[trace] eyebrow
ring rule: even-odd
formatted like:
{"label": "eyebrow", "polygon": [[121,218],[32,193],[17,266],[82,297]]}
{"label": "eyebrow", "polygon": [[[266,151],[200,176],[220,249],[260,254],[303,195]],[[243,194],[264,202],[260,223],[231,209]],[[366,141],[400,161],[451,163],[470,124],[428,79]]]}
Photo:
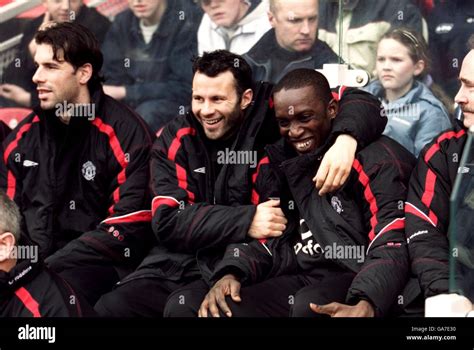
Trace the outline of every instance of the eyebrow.
{"label": "eyebrow", "polygon": [[459,78],[460,81],[466,84],[470,85],[474,85],[474,81],[470,80],[466,78]]}

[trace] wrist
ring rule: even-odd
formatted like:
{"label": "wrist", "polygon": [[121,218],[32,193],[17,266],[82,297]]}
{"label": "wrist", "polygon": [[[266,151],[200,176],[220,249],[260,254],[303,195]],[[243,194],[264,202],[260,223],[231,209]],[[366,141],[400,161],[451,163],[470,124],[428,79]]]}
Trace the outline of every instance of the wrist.
{"label": "wrist", "polygon": [[374,317],[375,315],[375,310],[373,306],[369,301],[365,300],[360,300],[357,306],[364,310],[363,312],[366,318],[367,317]]}

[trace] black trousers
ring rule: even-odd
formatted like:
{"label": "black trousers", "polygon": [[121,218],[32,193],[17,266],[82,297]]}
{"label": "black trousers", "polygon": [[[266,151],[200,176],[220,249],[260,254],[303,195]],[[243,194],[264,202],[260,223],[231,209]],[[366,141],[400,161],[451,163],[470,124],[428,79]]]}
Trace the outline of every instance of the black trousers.
{"label": "black trousers", "polygon": [[[331,272],[323,271],[319,274],[303,275],[305,274],[279,276],[254,285],[242,288],[240,292],[241,302],[237,303],[227,296],[226,301],[232,312],[233,317],[321,317],[310,310],[309,303],[322,305],[332,302],[345,302],[346,294],[356,274],[349,272]],[[169,297],[164,310],[164,317],[196,317],[200,306],[209,289],[206,283],[201,279],[173,292]],[[222,312],[220,317],[226,317]]]}
{"label": "black trousers", "polygon": [[179,282],[157,278],[138,278],[119,285],[112,291],[102,296],[96,304],[94,308],[100,317],[162,317],[167,298],[174,291],[186,285],[190,280]]}
{"label": "black trousers", "polygon": [[69,268],[59,272],[59,275],[69,283],[77,293],[81,295],[85,298],[89,305],[93,306],[101,296],[111,290],[115,284],[119,281],[119,276],[114,267],[105,265],[104,266],[94,265],[89,266],[80,266]]}

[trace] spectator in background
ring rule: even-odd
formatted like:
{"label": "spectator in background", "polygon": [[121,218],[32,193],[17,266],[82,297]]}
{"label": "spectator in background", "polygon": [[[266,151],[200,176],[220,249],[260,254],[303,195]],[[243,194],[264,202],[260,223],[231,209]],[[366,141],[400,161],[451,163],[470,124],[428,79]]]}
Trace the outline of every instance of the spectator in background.
{"label": "spectator in background", "polygon": [[202,8],[205,12],[198,30],[198,51],[200,56],[206,51],[212,51],[220,49],[225,49],[237,54],[245,54],[271,27],[267,17],[268,4],[268,0],[200,0]]}
{"label": "spectator in background", "polygon": [[33,107],[39,103],[36,91],[36,85],[31,80],[36,69],[33,59],[36,49],[34,37],[40,26],[51,21],[59,22],[72,21],[83,25],[91,30],[100,42],[102,42],[109,27],[110,23],[108,19],[99,13],[94,8],[90,8],[83,4],[83,0],[41,0],[46,10],[44,14],[28,23],[23,34],[19,47],[19,52],[18,57],[9,65],[5,71],[3,80],[4,84],[0,85],[0,107],[11,107],[15,106],[28,107]]}
{"label": "spectator in background", "polygon": [[434,65],[437,69],[432,72],[433,77],[436,82],[441,85],[450,97],[454,97],[460,86],[458,78],[462,59],[469,51],[468,39],[474,32],[474,2],[471,0],[450,0],[437,3],[428,19],[430,51],[433,58]]}
{"label": "spectator in background", "polygon": [[19,205],[23,218],[22,232],[39,248],[40,255],[52,270],[58,273],[93,305],[100,295],[110,290],[120,277],[132,271],[146,253],[152,240],[150,221],[148,185],[149,181],[149,156],[153,140],[153,136],[144,121],[124,105],[105,95],[102,90],[100,72],[103,60],[98,41],[89,29],[75,23],[63,22],[53,24],[37,32],[35,38],[37,46],[34,61],[38,67],[33,77],[41,104],[9,134],[2,145],[0,168],[0,187]]}
{"label": "spectator in background", "polygon": [[427,39],[427,28],[419,9],[409,0],[394,1],[390,0],[344,0],[342,26],[342,48],[339,48],[339,38],[341,21],[338,20],[338,1],[321,0],[319,18],[319,39],[325,41],[347,63],[356,68],[363,69],[371,75],[374,73],[377,44],[383,35],[392,28],[402,26],[414,29],[419,33],[424,32],[423,36]]}
{"label": "spectator in background", "polygon": [[[452,126],[446,107],[423,82],[430,70],[430,62],[428,49],[426,43],[416,32],[400,28],[391,31],[384,35],[377,48],[376,68],[378,79],[370,83],[365,89],[378,97],[383,103],[385,112],[388,117],[388,123],[384,133],[399,142],[413,154],[417,156],[426,144],[442,131]],[[441,98],[445,99],[441,90],[435,86],[431,86]]]}
{"label": "spectator in background", "polygon": [[104,58],[104,73],[106,81],[104,87],[104,92],[116,99],[124,102],[141,115],[154,131],[158,129],[175,116],[184,113],[184,108],[190,100],[192,72],[190,66],[190,61],[196,50],[196,24],[195,11],[189,1],[181,0],[129,0],[130,9],[118,15],[115,19],[107,35],[103,46]]}
{"label": "spectator in background", "polygon": [[0,189],[0,317],[65,317],[92,316],[93,312],[91,307],[86,304],[63,280],[44,267],[39,258],[37,249],[32,245],[23,245],[20,249],[21,233],[20,225],[21,221],[21,216],[18,206]]}
{"label": "spectator in background", "polygon": [[261,80],[275,83],[292,69],[301,68],[321,69],[324,63],[338,63],[338,58],[328,45],[317,38],[318,24],[318,0],[270,0],[269,20],[273,29],[267,32],[244,57],[252,68],[255,82]]}

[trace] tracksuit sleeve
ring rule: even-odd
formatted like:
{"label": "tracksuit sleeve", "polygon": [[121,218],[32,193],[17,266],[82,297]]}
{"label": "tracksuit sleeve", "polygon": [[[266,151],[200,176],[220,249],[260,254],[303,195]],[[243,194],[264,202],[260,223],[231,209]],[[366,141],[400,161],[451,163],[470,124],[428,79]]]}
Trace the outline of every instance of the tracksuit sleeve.
{"label": "tracksuit sleeve", "polygon": [[264,280],[276,274],[281,274],[291,271],[296,267],[296,260],[290,246],[287,242],[291,234],[296,227],[295,221],[290,218],[285,208],[290,207],[288,200],[281,190],[280,178],[278,177],[273,164],[270,164],[269,158],[265,156],[261,159],[253,176],[252,202],[256,205],[266,201],[273,197],[280,199],[281,206],[288,220],[287,228],[281,237],[277,238],[264,239],[258,240],[254,239],[247,243],[233,244],[228,246],[221,261],[216,266],[211,281],[215,282],[226,274],[231,273],[239,277],[240,282],[244,285],[251,285]]}
{"label": "tracksuit sleeve", "polygon": [[20,198],[22,182],[21,171],[21,167],[22,157],[18,141],[21,136],[21,128],[11,132],[2,144],[0,168],[0,188],[7,194],[10,199],[14,200],[21,210],[21,203]]}
{"label": "tracksuit sleeve", "polygon": [[441,151],[435,142],[423,150],[410,180],[407,201],[405,208],[406,220],[406,233],[411,261],[411,269],[417,276],[425,296],[428,297],[448,292],[449,284],[449,244],[447,235],[449,223],[449,198],[452,188],[449,178],[448,165],[453,159],[448,159],[448,155]]}
{"label": "tracksuit sleeve", "polygon": [[[178,150],[174,147],[181,144],[177,141],[181,136],[173,134],[166,126],[161,135],[154,144],[151,163],[152,189],[154,197],[152,201],[152,224],[153,230],[159,242],[175,252],[194,253],[200,249],[211,247],[224,247],[229,244],[247,240],[247,234],[255,212],[255,205],[249,205],[234,206],[214,205],[204,201],[196,203],[196,194],[188,186],[188,182],[186,164],[182,163],[180,159],[175,159]],[[181,132],[196,132],[191,127]]]}
{"label": "tracksuit sleeve", "polygon": [[369,241],[364,262],[359,272],[354,279],[347,296],[347,302],[354,303],[361,299],[370,301],[374,307],[376,316],[386,316],[392,305],[397,301],[397,297],[403,289],[409,276],[409,270],[408,253],[404,234],[405,222],[403,206],[406,196],[407,184],[412,165],[410,164],[409,170],[402,171],[396,160],[384,162],[380,165],[373,168],[365,169],[357,158],[353,166],[357,173],[359,185],[358,189],[366,222],[370,223],[370,230],[368,235]]}
{"label": "tracksuit sleeve", "polygon": [[348,134],[354,137],[358,143],[358,149],[362,149],[367,145],[379,138],[382,134],[385,128],[387,122],[387,118],[382,112],[381,105],[377,98],[371,94],[355,88],[349,88],[342,86],[337,91],[333,91],[333,97],[339,101],[339,108],[337,116],[333,121],[332,132],[333,137],[342,134]]}

